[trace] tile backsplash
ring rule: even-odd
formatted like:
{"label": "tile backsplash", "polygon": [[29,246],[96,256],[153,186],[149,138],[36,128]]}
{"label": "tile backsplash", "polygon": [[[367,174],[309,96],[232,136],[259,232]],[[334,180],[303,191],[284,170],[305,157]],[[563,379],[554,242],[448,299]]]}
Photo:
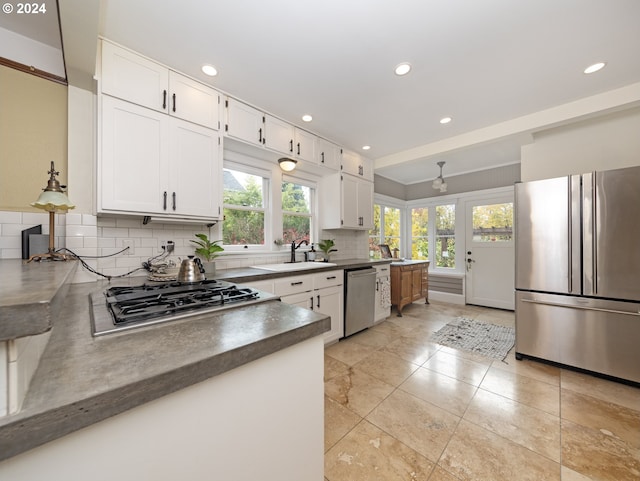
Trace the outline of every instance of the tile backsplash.
{"label": "tile backsplash", "polygon": [[[170,240],[175,243],[175,252],[169,257],[178,263],[179,259],[193,254],[193,247],[190,241],[198,231],[209,234],[209,229],[204,226],[152,223],[144,225],[141,218],[131,216],[115,217],[98,217],[87,214],[68,213],[56,215],[56,248],[65,247],[83,258],[90,267],[107,276],[118,276],[134,271],[133,275],[142,275],[141,265],[149,259],[162,253],[161,245]],[[42,223],[43,234],[48,234],[48,213],[38,213],[0,212],[0,258],[21,258],[21,231]],[[335,239],[337,251],[331,255],[333,259],[368,258],[368,231],[320,231],[319,239]],[[218,269],[234,268],[290,260],[287,248],[276,252],[242,253],[225,252],[215,260]],[[79,268],[73,282],[87,282],[101,278],[85,269]],[[130,250],[119,254],[126,246],[130,246]]]}

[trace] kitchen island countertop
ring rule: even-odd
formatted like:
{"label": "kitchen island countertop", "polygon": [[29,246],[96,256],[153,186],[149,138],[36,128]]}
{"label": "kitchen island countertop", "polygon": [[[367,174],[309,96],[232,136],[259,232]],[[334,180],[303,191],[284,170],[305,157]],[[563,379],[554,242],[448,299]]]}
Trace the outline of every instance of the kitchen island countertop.
{"label": "kitchen island countertop", "polygon": [[[275,301],[210,313],[96,338],[91,336],[89,293],[103,290],[109,285],[105,280],[96,283],[74,284],[69,287],[58,319],[54,319],[51,337],[30,386],[21,410],[16,414],[0,417],[0,461],[160,397],[213,377],[326,332],[330,327],[330,318],[305,309]],[[142,278],[112,281],[111,285],[122,283],[141,283]]]}

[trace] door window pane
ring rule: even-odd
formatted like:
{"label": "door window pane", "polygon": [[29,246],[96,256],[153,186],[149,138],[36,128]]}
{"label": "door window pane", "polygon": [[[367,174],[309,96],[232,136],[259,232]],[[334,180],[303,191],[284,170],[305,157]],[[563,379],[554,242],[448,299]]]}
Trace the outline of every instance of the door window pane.
{"label": "door window pane", "polygon": [[436,249],[435,253],[436,267],[455,268],[455,203],[448,205],[442,205],[436,206]]}
{"label": "door window pane", "polygon": [[429,259],[428,226],[428,215],[429,209],[425,207],[423,208],[414,208],[411,210],[412,230],[412,238],[411,255],[412,259],[425,260]]}
{"label": "door window pane", "polygon": [[508,242],[513,240],[513,204],[510,203],[473,206],[473,242]]}
{"label": "door window pane", "polygon": [[400,249],[400,209],[391,207],[384,207],[384,227],[383,225],[384,233],[384,241],[383,243],[388,245],[393,253],[393,249]]}

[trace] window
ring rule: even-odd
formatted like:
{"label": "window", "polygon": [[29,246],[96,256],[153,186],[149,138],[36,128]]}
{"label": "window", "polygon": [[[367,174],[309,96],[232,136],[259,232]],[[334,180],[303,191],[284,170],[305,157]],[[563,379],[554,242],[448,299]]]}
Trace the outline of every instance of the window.
{"label": "window", "polygon": [[473,216],[473,242],[508,242],[513,240],[513,203],[501,203],[503,204],[481,205],[473,206],[472,214]]}
{"label": "window", "polygon": [[435,207],[436,215],[435,224],[436,228],[435,243],[435,257],[436,267],[455,268],[455,204],[439,205]]}
{"label": "window", "polygon": [[374,227],[369,232],[369,251],[376,257],[380,257],[379,244],[387,244],[392,251],[401,247],[401,209],[394,207],[374,204]]}
{"label": "window", "polygon": [[429,248],[428,229],[429,209],[426,207],[422,207],[418,208],[412,208],[411,213],[412,244],[411,247],[412,259],[425,260],[429,260]]}
{"label": "window", "polygon": [[294,182],[294,181],[282,181],[282,217],[283,241],[288,244],[295,241],[306,240],[311,244],[312,220],[312,201],[315,190],[311,187]]}
{"label": "window", "polygon": [[266,208],[265,201],[267,189],[267,179],[259,175],[229,168],[223,168],[223,198],[224,206],[223,245],[265,245],[265,226]]}

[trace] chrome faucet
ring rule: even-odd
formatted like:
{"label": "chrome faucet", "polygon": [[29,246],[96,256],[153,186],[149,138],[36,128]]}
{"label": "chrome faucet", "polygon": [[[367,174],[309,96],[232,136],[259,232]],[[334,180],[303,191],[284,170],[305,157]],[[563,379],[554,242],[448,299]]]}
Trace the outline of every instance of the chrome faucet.
{"label": "chrome faucet", "polygon": [[291,263],[295,263],[296,262],[295,255],[295,251],[303,244],[308,245],[308,241],[305,239],[303,239],[296,245],[295,239],[291,244],[291,257],[290,261]]}

